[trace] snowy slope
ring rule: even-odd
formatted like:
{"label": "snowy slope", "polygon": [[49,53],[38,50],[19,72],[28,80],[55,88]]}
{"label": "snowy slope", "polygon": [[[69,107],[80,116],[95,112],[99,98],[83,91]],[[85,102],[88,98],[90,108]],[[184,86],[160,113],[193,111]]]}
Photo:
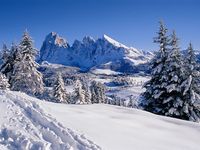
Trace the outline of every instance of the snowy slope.
{"label": "snowy slope", "polygon": [[[101,38],[96,39],[96,40],[89,36],[84,37],[82,41],[75,40],[71,47],[64,38],[61,37],[57,34],[53,32],[46,36],[46,38],[43,43],[42,47],[40,51],[40,55],[39,62],[46,61],[53,63],[61,64],[69,66],[74,66],[79,67],[83,69],[89,70],[90,68],[95,67],[106,69],[110,69],[116,71],[127,72],[136,70],[135,66],[147,63],[154,55],[151,53],[144,53],[144,52],[131,47],[128,47],[120,43],[106,35]],[[111,63],[108,65],[109,61]]]}
{"label": "snowy slope", "polygon": [[109,35],[104,34],[103,37],[104,39],[108,41],[108,42],[113,44],[114,46],[118,47],[129,48],[115,40],[108,36]]}
{"label": "snowy slope", "polygon": [[70,105],[56,104],[44,102],[40,102],[40,106],[46,111],[61,122],[64,126],[72,128],[84,134],[92,140],[98,143],[103,149],[108,150],[197,150],[200,148],[200,144],[199,140],[200,136],[200,124],[156,115],[143,111],[131,108],[120,107],[111,105],[95,104],[97,105]]}
{"label": "snowy slope", "polygon": [[[159,150],[198,150],[200,146],[199,140],[200,130],[200,124],[166,117],[159,116],[139,110],[131,108],[119,107],[111,105],[96,104],[90,105],[74,105],[60,104],[43,101],[33,98],[21,93],[15,92],[0,92],[0,123],[1,127],[0,134],[0,150],[9,149],[49,149],[60,149],[58,150],[67,149],[77,149],[81,150],[88,149],[101,149],[95,144],[84,137],[88,137],[93,141],[102,147],[102,149],[109,150]],[[83,135],[73,132],[77,131]]]}
{"label": "snowy slope", "polygon": [[39,99],[32,98],[22,93],[14,92],[4,92],[0,91],[0,127],[1,125],[0,132],[0,149],[27,150],[27,149],[40,150],[38,149],[45,150],[94,150],[101,149],[92,142],[88,140],[82,135],[80,135],[69,129],[64,127],[58,122],[47,114],[42,109],[38,104]]}

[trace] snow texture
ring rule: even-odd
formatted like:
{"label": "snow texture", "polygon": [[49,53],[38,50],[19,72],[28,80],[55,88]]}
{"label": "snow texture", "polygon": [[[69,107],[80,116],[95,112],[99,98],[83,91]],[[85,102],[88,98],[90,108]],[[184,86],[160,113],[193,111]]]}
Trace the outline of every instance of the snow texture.
{"label": "snow texture", "polygon": [[[140,110],[135,109],[102,104],[84,105],[76,105],[52,103],[36,99],[19,92],[14,92],[8,91],[6,92],[0,91],[0,123],[1,127],[0,134],[0,150],[9,149],[54,149],[86,150],[89,149],[95,150],[102,149],[91,141],[98,143],[103,149],[114,150],[120,150],[124,149],[129,150],[135,149],[140,150],[187,150],[195,150],[199,149],[200,144],[199,144],[200,124],[167,117],[159,116]],[[81,135],[74,132],[73,130],[78,131]],[[92,141],[86,139],[85,137],[89,137]]]}
{"label": "snow texture", "polygon": [[42,110],[38,103],[40,100],[30,97],[25,94],[18,92],[12,92],[8,91],[6,92],[0,91],[0,123],[1,127],[0,132],[0,149],[11,149],[28,150],[26,149],[37,150],[41,149],[50,150],[95,150],[102,149],[91,141],[86,139],[85,135],[76,134],[73,130],[66,128]]}
{"label": "snow texture", "polygon": [[72,128],[86,135],[93,141],[97,142],[103,149],[108,150],[150,150],[198,150],[200,146],[199,140],[200,128],[200,124],[195,123],[167,117],[159,116],[140,110],[136,109],[103,104],[81,105],[71,105],[55,104],[44,102],[39,102],[42,104],[40,106],[53,116],[57,118],[64,126]]}

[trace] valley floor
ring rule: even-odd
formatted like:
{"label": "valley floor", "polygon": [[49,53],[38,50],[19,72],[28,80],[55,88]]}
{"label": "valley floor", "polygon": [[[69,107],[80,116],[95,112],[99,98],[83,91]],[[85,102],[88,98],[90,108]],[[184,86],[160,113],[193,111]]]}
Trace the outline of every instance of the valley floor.
{"label": "valley floor", "polygon": [[200,139],[200,124],[166,117],[158,116],[144,111],[131,108],[120,107],[111,105],[96,104],[90,105],[76,105],[58,104],[39,100],[17,92],[0,92],[0,124],[1,128],[0,137],[0,149],[16,149],[20,148],[29,149],[31,146],[34,150],[39,148],[48,149],[57,149],[84,150],[90,149],[94,150],[98,149],[113,150],[175,150],[197,150],[200,146],[199,137]]}

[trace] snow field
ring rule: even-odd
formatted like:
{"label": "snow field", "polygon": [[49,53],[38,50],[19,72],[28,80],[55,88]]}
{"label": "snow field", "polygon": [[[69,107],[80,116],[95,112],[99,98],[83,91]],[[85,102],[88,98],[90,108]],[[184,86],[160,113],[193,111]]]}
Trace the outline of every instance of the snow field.
{"label": "snow field", "polygon": [[71,105],[55,104],[44,102],[40,102],[40,106],[59,121],[66,127],[72,128],[80,133],[84,134],[92,140],[99,144],[103,149],[108,150],[134,150],[132,149],[141,150],[198,150],[200,146],[199,140],[200,134],[200,124],[195,123],[167,117],[159,116],[140,110],[129,108],[117,106],[100,104],[84,105]]}
{"label": "snow field", "polygon": [[1,113],[0,120],[1,118],[0,143],[1,147],[8,149],[17,149],[24,150],[31,149],[36,150],[34,149],[55,150],[96,150],[101,148],[92,142],[93,141],[88,140],[82,135],[77,134],[73,131],[69,129],[64,127],[58,122],[54,119],[45,113],[37,103],[38,99],[32,98],[22,93],[14,92],[0,92],[0,103]]}

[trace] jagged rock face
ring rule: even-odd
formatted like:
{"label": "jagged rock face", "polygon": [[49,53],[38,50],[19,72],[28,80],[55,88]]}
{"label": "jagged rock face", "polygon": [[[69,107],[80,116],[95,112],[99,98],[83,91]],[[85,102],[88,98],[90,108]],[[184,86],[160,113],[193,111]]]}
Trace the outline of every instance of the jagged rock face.
{"label": "jagged rock face", "polygon": [[52,63],[56,63],[58,62],[62,63],[65,61],[63,60],[62,59],[64,54],[65,56],[70,46],[69,45],[66,41],[66,40],[60,37],[59,36],[59,35],[54,32],[52,32],[46,36],[45,41],[44,41],[40,51],[40,55],[39,62],[46,61],[48,61]]}
{"label": "jagged rock face", "polygon": [[[135,68],[137,65],[146,63],[148,61],[154,56],[150,53],[145,53],[134,48],[130,48],[112,39],[106,35],[96,40],[88,36],[84,37],[82,41],[75,40],[72,46],[70,47],[66,40],[60,37],[55,33],[50,33],[46,38],[44,42],[40,51],[40,55],[39,62],[46,61],[53,63],[62,64],[64,65],[80,67],[82,69],[88,69],[99,66],[103,67],[104,66],[108,67],[113,70],[116,68],[119,70],[130,70],[130,67]],[[106,65],[109,63],[111,65]]]}
{"label": "jagged rock face", "polygon": [[73,48],[72,49],[74,53],[74,58],[76,58],[76,60],[74,59],[75,60],[74,64],[76,64],[80,67],[85,68],[91,68],[91,67],[105,63],[109,61],[111,61],[122,58],[124,55],[124,49],[120,47],[117,47],[113,45],[104,39],[104,38],[96,40],[90,37],[84,37],[82,41],[83,42],[77,41],[75,41],[71,48]]}

